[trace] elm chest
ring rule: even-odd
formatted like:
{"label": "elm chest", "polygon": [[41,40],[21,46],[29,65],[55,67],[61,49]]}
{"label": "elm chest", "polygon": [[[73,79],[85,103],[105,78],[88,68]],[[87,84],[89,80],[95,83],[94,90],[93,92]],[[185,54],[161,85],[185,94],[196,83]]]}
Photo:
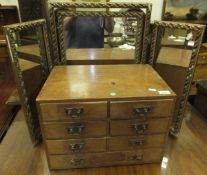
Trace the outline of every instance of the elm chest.
{"label": "elm chest", "polygon": [[47,156],[48,163],[51,170],[62,169],[80,168],[106,166],[136,164],[157,162],[161,162],[164,153],[164,149],[169,129],[169,126],[174,108],[176,95],[172,91],[151,66],[147,65],[92,65],[90,66],[58,66],[53,69],[37,98],[37,103],[40,115],[40,120]]}

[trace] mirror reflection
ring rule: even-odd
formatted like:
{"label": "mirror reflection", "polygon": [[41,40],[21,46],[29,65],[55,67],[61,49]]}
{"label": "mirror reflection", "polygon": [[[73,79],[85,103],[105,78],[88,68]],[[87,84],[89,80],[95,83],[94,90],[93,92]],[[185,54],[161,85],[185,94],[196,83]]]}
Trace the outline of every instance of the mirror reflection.
{"label": "mirror reflection", "polygon": [[[64,20],[64,45],[66,52],[66,58],[69,62],[69,64],[76,64],[76,61],[98,60],[102,60],[102,63],[112,60],[120,60],[126,63],[134,63],[135,53],[135,40],[136,33],[138,29],[137,25],[137,21],[138,21],[136,17],[66,17]],[[142,24],[143,20],[139,23]],[[77,64],[81,64],[78,61]]]}
{"label": "mirror reflection", "polygon": [[[191,31],[177,29],[173,29],[167,28],[166,29],[160,28],[160,33],[161,37],[159,48],[159,52],[158,50],[155,66],[155,68],[157,71],[161,76],[175,92],[177,95],[177,97],[175,109],[175,116],[178,115],[179,107],[183,98],[183,95],[188,75],[191,59],[192,61],[192,55],[196,38],[197,37],[195,33]],[[174,116],[174,121],[172,122],[175,122],[176,118]],[[188,87],[190,87],[190,84],[188,84]]]}

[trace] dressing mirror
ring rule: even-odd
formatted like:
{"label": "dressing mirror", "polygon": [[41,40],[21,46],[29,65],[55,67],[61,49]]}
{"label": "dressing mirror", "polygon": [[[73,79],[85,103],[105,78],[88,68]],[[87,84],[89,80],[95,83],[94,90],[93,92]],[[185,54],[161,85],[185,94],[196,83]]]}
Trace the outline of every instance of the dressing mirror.
{"label": "dressing mirror", "polygon": [[151,51],[150,62],[161,76],[168,84],[174,91],[177,95],[177,101],[175,105],[174,117],[173,118],[171,130],[171,134],[176,135],[179,133],[181,126],[185,108],[189,93],[197,59],[198,53],[204,32],[205,26],[199,25],[171,22],[155,22],[153,30],[153,36],[151,46]]}
{"label": "dressing mirror", "polygon": [[4,30],[6,34],[8,46],[9,48],[11,61],[17,87],[19,96],[21,101],[22,108],[23,108],[31,138],[35,145],[41,141],[41,135],[38,117],[35,101],[36,97],[38,94],[52,67],[50,56],[47,34],[46,29],[46,20],[37,20],[33,21],[5,26],[4,25]]}
{"label": "dressing mirror", "polygon": [[[56,60],[59,64],[63,63],[72,64],[113,64],[140,63],[146,61],[146,52],[148,41],[150,17],[151,17],[151,4],[127,3],[61,3],[55,2],[57,3],[50,3],[50,18],[52,34],[52,40],[55,46],[59,45],[59,47],[53,47]],[[91,39],[91,32],[86,32],[80,37],[70,37],[80,32],[84,33],[84,26],[80,27],[84,22],[91,23],[90,27],[87,31],[95,31],[99,30],[102,34],[101,41],[96,39],[95,44],[92,42],[87,43],[86,37],[90,35]],[[68,25],[69,23],[69,30],[65,30]],[[94,28],[91,26],[94,26],[94,20],[96,24]],[[108,30],[111,26],[113,30]],[[58,53],[60,53],[60,57],[58,57]]]}

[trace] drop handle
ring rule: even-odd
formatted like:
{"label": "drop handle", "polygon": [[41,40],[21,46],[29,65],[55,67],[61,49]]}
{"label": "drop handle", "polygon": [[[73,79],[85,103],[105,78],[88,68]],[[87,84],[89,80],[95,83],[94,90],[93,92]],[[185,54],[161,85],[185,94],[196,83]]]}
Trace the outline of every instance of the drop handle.
{"label": "drop handle", "polygon": [[134,112],[135,116],[139,116],[142,117],[146,115],[146,114],[150,112],[151,108],[150,106],[145,106],[147,107],[141,107],[133,108],[133,114]]}
{"label": "drop handle", "polygon": [[78,167],[85,166],[83,165],[87,162],[86,161],[85,159],[72,159],[70,162],[71,165],[74,166]]}
{"label": "drop handle", "polygon": [[65,112],[66,114],[67,115],[73,118],[77,118],[81,116],[81,114],[85,113],[84,112],[84,108],[82,107],[78,108],[65,108]]}
{"label": "drop handle", "polygon": [[69,144],[70,149],[74,152],[76,153],[79,152],[83,149],[85,144],[83,143],[79,143],[77,144]]}
{"label": "drop handle", "polygon": [[134,129],[136,133],[144,133],[148,128],[148,124],[147,123],[143,124],[139,124],[136,123],[131,125],[132,127],[132,129]]}
{"label": "drop handle", "polygon": [[143,146],[145,142],[144,140],[135,139],[131,139],[130,141],[129,139],[129,145],[132,146]]}
{"label": "drop handle", "polygon": [[73,135],[80,135],[84,133],[85,127],[84,125],[80,124],[76,124],[72,125],[68,127],[67,126],[67,130],[68,134]]}
{"label": "drop handle", "polygon": [[128,160],[133,161],[142,161],[143,159],[143,155],[141,154],[139,155],[133,155],[128,157]]}

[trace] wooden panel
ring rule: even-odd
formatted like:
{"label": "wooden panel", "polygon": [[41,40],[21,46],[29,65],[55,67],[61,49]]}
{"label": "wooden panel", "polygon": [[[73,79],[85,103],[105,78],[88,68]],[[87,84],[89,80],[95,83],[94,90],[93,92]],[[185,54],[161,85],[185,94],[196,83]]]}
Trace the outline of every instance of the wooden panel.
{"label": "wooden panel", "polygon": [[[140,98],[151,98],[149,97],[164,98],[175,97],[175,94],[150,65],[137,65],[111,65],[71,66],[57,66],[53,69],[48,78],[37,98],[37,101],[41,102],[54,101],[75,100],[94,100],[99,101],[104,99],[131,98],[137,97]],[[171,94],[160,94],[156,92],[149,91],[148,88],[152,88],[152,81],[153,83],[153,88],[159,90],[169,90]]]}
{"label": "wooden panel", "polygon": [[[115,102],[111,102],[110,105],[110,114],[111,118],[121,119],[134,118],[156,117],[167,117],[171,116],[173,111],[173,107],[174,101],[169,99],[170,100],[157,100],[155,101],[151,100],[145,101],[141,101]],[[140,114],[136,114],[134,110],[134,109],[138,109],[143,108],[145,107],[149,108],[149,112],[146,112],[143,116]]]}
{"label": "wooden panel", "polygon": [[116,165],[137,164],[139,164],[153,162],[160,162],[162,158],[163,151],[162,148],[150,148],[152,149],[147,149],[139,150],[135,152],[116,152],[106,153],[86,154],[77,156],[73,155],[53,155],[49,156],[49,160],[51,170],[60,169],[78,168],[93,167],[107,166]]}
{"label": "wooden panel", "polygon": [[[71,138],[77,138],[96,137],[102,137],[106,135],[107,123],[105,122],[99,121],[95,121],[97,122],[88,122],[70,123],[56,123],[44,124],[43,128],[45,133],[45,137],[48,139],[52,139]],[[79,128],[82,126],[84,127],[81,133],[82,134],[70,134],[68,130],[70,129],[68,128],[74,128],[75,126],[75,131],[79,131],[78,126]]]}
{"label": "wooden panel", "polygon": [[0,47],[0,58],[10,57],[9,56],[7,51],[7,47]]}
{"label": "wooden panel", "polygon": [[[43,121],[47,121],[64,120],[71,121],[80,120],[101,119],[103,119],[107,117],[107,102],[97,102],[93,103],[70,103],[52,104],[42,104],[40,105]],[[83,109],[83,112],[79,115],[69,115],[66,110],[69,109],[71,110],[74,109],[74,108],[78,110],[79,109]]]}
{"label": "wooden panel", "polygon": [[195,71],[193,79],[194,81],[198,80],[207,79],[207,64],[200,64],[202,65],[197,65]]}
{"label": "wooden panel", "polygon": [[[158,133],[162,133],[167,132],[168,128],[168,126],[169,118],[161,118],[157,119],[153,119],[146,121],[127,120],[121,120],[111,121],[110,124],[110,132],[111,136],[122,136],[132,135],[147,134]],[[133,125],[139,125],[138,128],[139,132],[136,132],[136,131]],[[143,130],[141,125],[146,125],[147,128],[142,131]]]}
{"label": "wooden panel", "polygon": [[198,56],[198,58],[197,65],[202,64],[207,64],[207,53],[200,53]]}
{"label": "wooden panel", "polygon": [[[47,149],[49,154],[72,154],[81,153],[85,153],[92,152],[90,153],[102,152],[106,151],[106,139],[98,138],[96,139],[79,139],[61,140],[46,140]],[[76,145],[76,149],[74,148]]]}
{"label": "wooden panel", "polygon": [[143,147],[145,148],[152,147],[160,147],[164,146],[165,140],[165,134],[155,134],[153,135],[143,135],[135,137],[127,137],[129,136],[121,137],[113,137],[108,139],[108,147],[110,151],[115,151],[130,150],[134,150],[139,149]]}

